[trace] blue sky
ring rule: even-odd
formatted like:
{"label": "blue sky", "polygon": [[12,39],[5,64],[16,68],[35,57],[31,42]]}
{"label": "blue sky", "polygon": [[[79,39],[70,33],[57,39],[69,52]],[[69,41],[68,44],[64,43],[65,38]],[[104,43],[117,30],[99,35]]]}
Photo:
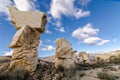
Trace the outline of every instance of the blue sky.
{"label": "blue sky", "polygon": [[16,31],[17,31],[14,26],[10,23],[10,19],[8,9],[7,11],[6,5],[12,5],[16,6],[19,10],[24,11],[42,11],[46,13],[47,15],[48,22],[46,25],[46,29],[45,33],[41,35],[40,42],[41,42],[39,48],[38,46],[38,50],[39,56],[45,56],[54,55],[55,53],[55,47],[56,47],[55,43],[56,39],[60,38],[64,38],[68,40],[72,45],[73,49],[79,51],[77,52],[84,51],[91,53],[102,52],[111,51],[115,50],[120,49],[120,30],[120,1],[118,0],[0,0],[0,55],[8,55],[12,53],[13,49],[8,48],[9,45]]}

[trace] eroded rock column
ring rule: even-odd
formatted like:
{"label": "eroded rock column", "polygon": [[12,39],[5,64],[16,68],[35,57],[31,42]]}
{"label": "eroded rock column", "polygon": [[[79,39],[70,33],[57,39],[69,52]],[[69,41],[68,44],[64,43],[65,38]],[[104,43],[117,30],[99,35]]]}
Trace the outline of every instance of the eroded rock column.
{"label": "eroded rock column", "polygon": [[61,39],[57,39],[56,44],[56,48],[55,61],[55,66],[57,69],[60,65],[61,66],[66,69],[73,68],[75,68],[75,66],[73,58],[74,51],[72,49],[71,45],[68,41],[63,38],[59,38]]}
{"label": "eroded rock column", "polygon": [[9,68],[11,70],[13,70],[17,68],[21,68],[30,72],[32,72],[36,70],[38,59],[38,55],[37,48],[39,44],[40,34],[42,34],[45,30],[45,26],[46,22],[47,22],[45,13],[41,12],[35,12],[23,11],[19,11],[16,7],[10,6],[8,8],[10,12],[11,18],[11,20],[13,24],[17,30],[17,31],[13,38],[11,43],[10,43],[9,47],[14,49],[11,62]]}

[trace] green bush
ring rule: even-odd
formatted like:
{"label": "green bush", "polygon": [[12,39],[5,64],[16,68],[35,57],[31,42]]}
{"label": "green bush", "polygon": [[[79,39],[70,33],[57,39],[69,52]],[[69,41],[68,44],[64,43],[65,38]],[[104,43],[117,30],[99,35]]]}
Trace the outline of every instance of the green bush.
{"label": "green bush", "polygon": [[101,72],[97,74],[98,78],[104,80],[115,80],[120,77],[117,76],[112,74],[109,74],[105,72]]}

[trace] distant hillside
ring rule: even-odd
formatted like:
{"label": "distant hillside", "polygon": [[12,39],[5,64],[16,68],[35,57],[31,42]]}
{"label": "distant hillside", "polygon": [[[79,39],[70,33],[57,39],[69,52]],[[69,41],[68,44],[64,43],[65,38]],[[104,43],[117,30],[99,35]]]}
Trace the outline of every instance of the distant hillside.
{"label": "distant hillside", "polygon": [[0,63],[9,62],[11,61],[12,56],[0,56]]}
{"label": "distant hillside", "polygon": [[54,54],[53,56],[44,57],[40,58],[39,59],[50,62],[54,62],[55,58]]}

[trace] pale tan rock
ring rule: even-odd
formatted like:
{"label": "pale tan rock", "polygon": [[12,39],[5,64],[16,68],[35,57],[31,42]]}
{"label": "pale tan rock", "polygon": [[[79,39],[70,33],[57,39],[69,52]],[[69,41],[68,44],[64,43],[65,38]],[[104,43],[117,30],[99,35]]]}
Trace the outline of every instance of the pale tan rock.
{"label": "pale tan rock", "polygon": [[39,37],[40,39],[39,34],[37,31],[37,30],[34,29],[27,25],[24,27],[23,27],[17,31],[13,38],[13,39],[10,45],[9,46],[10,48],[14,48],[21,47],[27,45],[29,46],[30,45],[34,47],[37,47],[39,44]]}
{"label": "pale tan rock", "polygon": [[26,26],[22,28],[15,34],[18,34],[14,36],[13,41],[11,44],[16,43],[10,47],[15,48],[13,52],[12,58],[9,69],[12,70],[16,68],[22,68],[30,72],[33,72],[36,68],[38,59],[37,48],[38,44],[39,46],[39,34],[37,30],[32,28],[30,26]]}
{"label": "pale tan rock", "polygon": [[57,40],[56,43],[56,52],[55,56],[56,58],[60,57],[65,58],[71,58],[71,57],[73,53],[72,54],[73,51],[70,43],[63,38],[61,38]]}
{"label": "pale tan rock", "polygon": [[57,59],[56,57],[55,62],[55,66],[57,69],[60,65],[61,66],[66,69],[76,68],[75,67],[74,60],[70,59]]}
{"label": "pale tan rock", "polygon": [[89,63],[90,62],[89,57],[89,55],[85,52],[81,52],[80,51],[79,56],[81,59],[81,61],[86,61],[84,62]]}
{"label": "pale tan rock", "polygon": [[44,32],[45,30],[45,25],[47,21],[45,13],[36,11],[38,12],[23,11],[19,11],[16,7],[10,6],[8,6],[9,12],[10,10],[11,20],[13,24],[17,29],[18,30],[14,36],[10,45],[9,46],[10,48],[14,48],[14,49],[11,62],[9,68],[9,70],[13,70],[17,68],[17,69],[21,68],[28,71],[32,73],[33,72],[35,71],[37,66],[38,60],[37,48],[39,44],[40,38],[40,34]]}
{"label": "pale tan rock", "polygon": [[45,30],[45,25],[47,21],[46,16],[46,14],[45,13],[36,11],[37,12],[23,11],[19,11],[16,7],[10,6],[8,6],[9,12],[10,12],[11,20],[14,25],[17,29],[19,29],[27,25],[31,26],[31,27],[36,29],[37,30],[41,33],[43,33]]}
{"label": "pale tan rock", "polygon": [[35,48],[30,47],[26,46],[18,48],[16,48],[13,53],[12,57],[12,61],[11,61],[9,69],[12,70],[16,68],[22,68],[28,71],[32,72],[36,70],[38,59],[37,49]]}
{"label": "pale tan rock", "polygon": [[55,61],[55,67],[58,68],[58,66],[61,66],[66,69],[72,68],[76,68],[75,67],[73,56],[74,52],[72,49],[71,45],[68,41],[63,38],[59,38],[61,39],[57,39],[56,44],[56,48]]}

